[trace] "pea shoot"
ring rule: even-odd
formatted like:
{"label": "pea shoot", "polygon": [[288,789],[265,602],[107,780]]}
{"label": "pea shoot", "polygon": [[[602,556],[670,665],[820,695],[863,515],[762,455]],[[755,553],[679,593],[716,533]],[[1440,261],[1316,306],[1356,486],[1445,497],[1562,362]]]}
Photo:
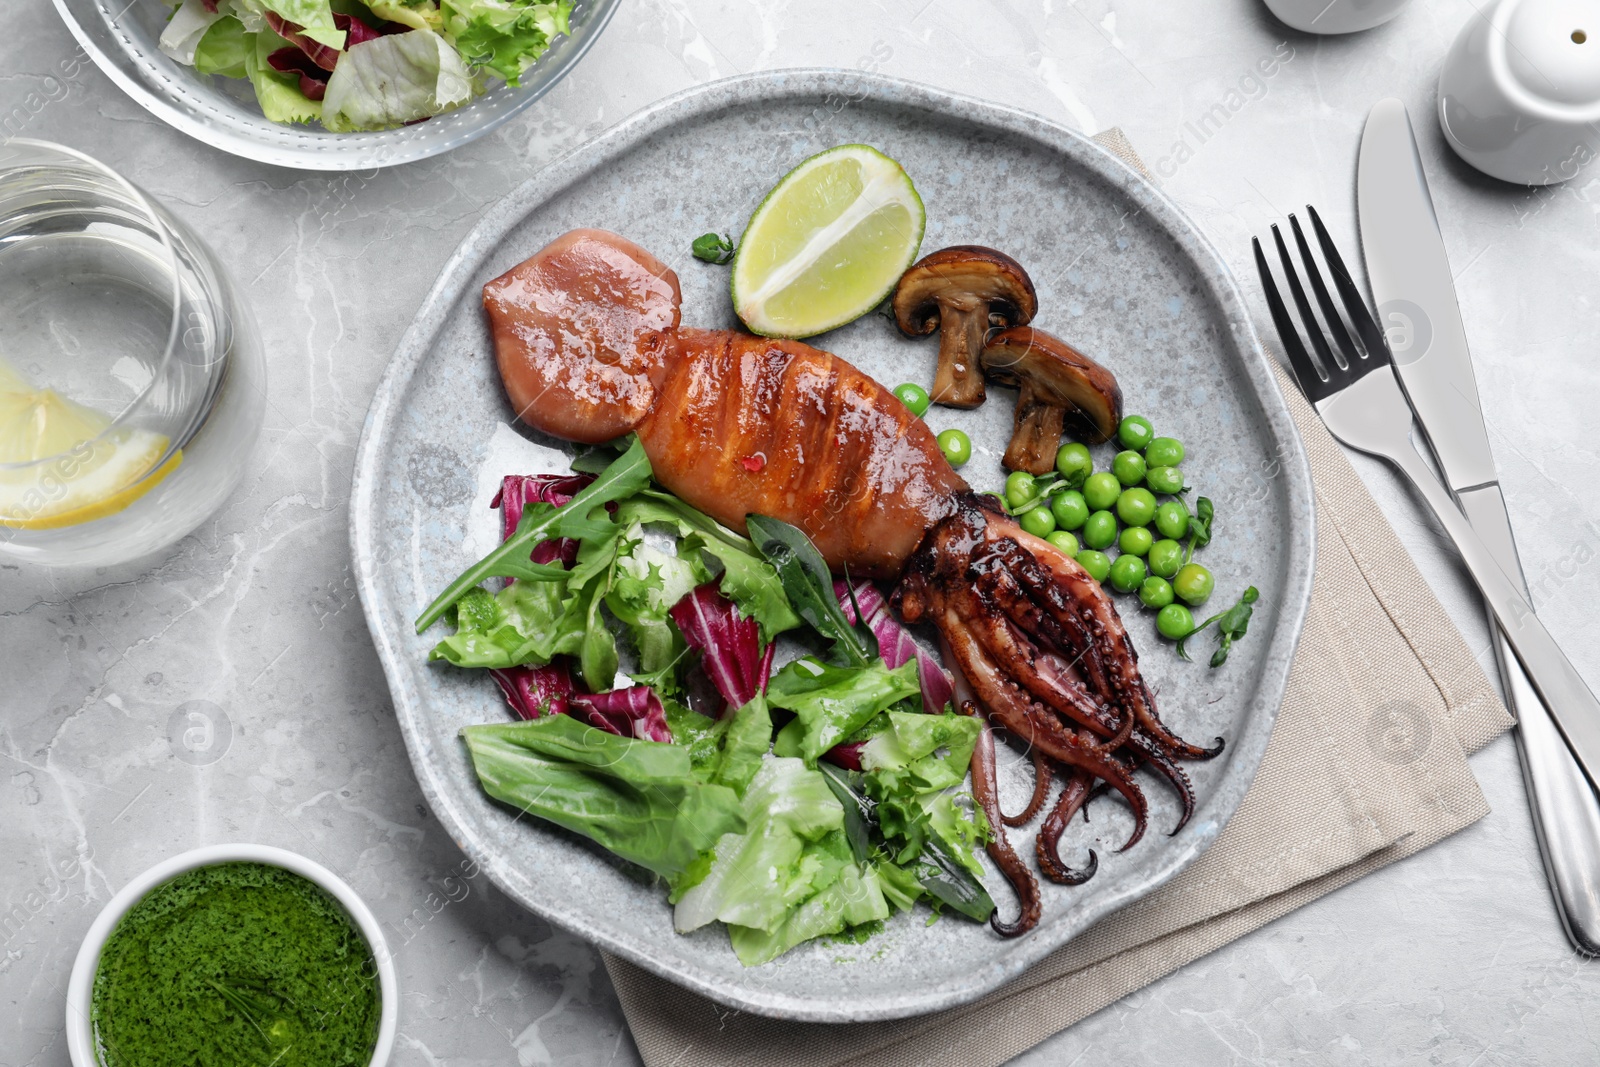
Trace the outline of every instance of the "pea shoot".
{"label": "pea shoot", "polygon": [[1255,586],[1249,586],[1235,604],[1225,611],[1212,616],[1193,628],[1177,642],[1177,653],[1185,660],[1189,659],[1185,646],[1186,639],[1216,623],[1218,627],[1218,647],[1209,661],[1209,666],[1214,669],[1225,663],[1234,641],[1242,638],[1246,635],[1254,604],[1259,599],[1259,592]]}
{"label": "pea shoot", "polygon": [[692,254],[698,259],[716,265],[724,265],[732,260],[736,250],[730,235],[718,235],[714,231],[695,238],[692,244]]}
{"label": "pea shoot", "polygon": [[1214,506],[1209,497],[1199,497],[1196,502],[1196,509],[1189,522],[1190,539],[1184,557],[1185,564],[1192,560],[1194,551],[1198,547],[1205,547],[1211,540],[1211,525],[1214,515]]}

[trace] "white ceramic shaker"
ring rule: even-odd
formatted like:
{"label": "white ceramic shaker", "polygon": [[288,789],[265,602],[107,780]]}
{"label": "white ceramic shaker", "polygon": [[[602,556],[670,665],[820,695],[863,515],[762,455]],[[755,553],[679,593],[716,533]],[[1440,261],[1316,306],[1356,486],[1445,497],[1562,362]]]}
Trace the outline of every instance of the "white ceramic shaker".
{"label": "white ceramic shaker", "polygon": [[1467,163],[1495,177],[1518,184],[1541,185],[1568,180],[1600,152],[1600,0],[1496,0],[1471,16],[1446,57],[1438,89],[1439,118],[1449,144]]}

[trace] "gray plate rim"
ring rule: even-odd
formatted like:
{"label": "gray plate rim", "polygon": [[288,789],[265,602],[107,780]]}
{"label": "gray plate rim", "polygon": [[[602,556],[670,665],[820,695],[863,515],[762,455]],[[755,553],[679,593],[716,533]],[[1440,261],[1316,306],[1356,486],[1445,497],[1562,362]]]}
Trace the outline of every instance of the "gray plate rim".
{"label": "gray plate rim", "polygon": [[358,591],[395,702],[396,718],[413,754],[412,718],[424,710],[401,668],[400,653],[379,614],[384,605],[376,579],[376,517],[384,451],[411,379],[433,350],[434,340],[494,249],[523,217],[588,174],[677,125],[728,109],[828,94],[847,79],[852,91],[882,103],[983,124],[1042,143],[1109,181],[1162,228],[1191,261],[1229,325],[1232,354],[1250,383],[1278,452],[1291,516],[1288,559],[1305,563],[1290,567],[1277,627],[1268,635],[1261,680],[1237,737],[1228,739],[1234,758],[1212,797],[1201,801],[1209,814],[1153,877],[1097,901],[1076,928],[1063,928],[937,989],[876,996],[800,994],[734,982],[709,973],[621,923],[609,929],[591,925],[556,901],[536,894],[524,876],[478,845],[443,788],[440,768],[412,758],[426,801],[460,847],[512,898],[543,917],[660,976],[731,1007],[770,1017],[829,1023],[862,1022],[907,1017],[968,1003],[1008,982],[1110,913],[1142,898],[1178,874],[1212,844],[1241,801],[1266,749],[1309,606],[1314,556],[1313,493],[1308,458],[1253,325],[1247,303],[1226,263],[1178,207],[1137,171],[1085,136],[1028,112],[892,77],[845,69],[809,68],[746,74],[703,84],[665,98],[549,164],[489,209],[445,264],[378,385],[357,449],[350,520],[351,547]]}

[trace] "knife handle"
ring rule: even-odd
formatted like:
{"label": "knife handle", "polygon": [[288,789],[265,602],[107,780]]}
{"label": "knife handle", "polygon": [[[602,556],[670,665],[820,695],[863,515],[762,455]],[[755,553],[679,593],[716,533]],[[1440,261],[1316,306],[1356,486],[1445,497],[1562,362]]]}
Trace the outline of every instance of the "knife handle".
{"label": "knife handle", "polygon": [[[1491,611],[1489,615],[1491,639],[1508,706],[1519,721],[1516,740],[1533,823],[1558,916],[1573,946],[1587,955],[1600,955],[1600,802],[1502,635]],[[1498,484],[1490,483],[1457,492],[1459,506],[1524,596],[1528,596],[1506,504]]]}
{"label": "knife handle", "polygon": [[1573,946],[1586,955],[1600,955],[1600,803],[1490,613],[1496,656],[1509,705],[1518,720],[1517,747],[1530,800],[1530,808],[1547,875],[1563,926]]}
{"label": "knife handle", "polygon": [[1413,446],[1384,452],[1416,487],[1456,545],[1462,559],[1500,623],[1503,634],[1591,782],[1600,781],[1600,703],[1560,647],[1450,495]]}

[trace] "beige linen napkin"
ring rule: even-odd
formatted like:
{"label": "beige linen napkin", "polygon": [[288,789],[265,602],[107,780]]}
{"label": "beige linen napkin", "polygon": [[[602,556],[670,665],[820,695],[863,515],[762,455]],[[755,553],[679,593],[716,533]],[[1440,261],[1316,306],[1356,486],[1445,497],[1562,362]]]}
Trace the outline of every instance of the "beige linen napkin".
{"label": "beige linen napkin", "polygon": [[[859,1064],[988,1066],[1002,1063],[1081,1019],[1190,962],[1347,883],[1436,842],[1482,817],[1489,810],[1465,758],[1513,724],[1493,688],[1340,449],[1281,367],[1278,380],[1308,451],[1317,495],[1316,559],[1311,606],[1271,741],[1252,787],[1213,847],[1169,884],[1094,927],[1003,988],[969,1005],[922,1017],[857,1025],[800,1024],[730,1011],[612,956],[605,961],[639,1050],[649,1067],[690,1067],[750,1063],[805,1067]],[[1095,138],[1139,170],[1142,165],[1118,130]]]}

